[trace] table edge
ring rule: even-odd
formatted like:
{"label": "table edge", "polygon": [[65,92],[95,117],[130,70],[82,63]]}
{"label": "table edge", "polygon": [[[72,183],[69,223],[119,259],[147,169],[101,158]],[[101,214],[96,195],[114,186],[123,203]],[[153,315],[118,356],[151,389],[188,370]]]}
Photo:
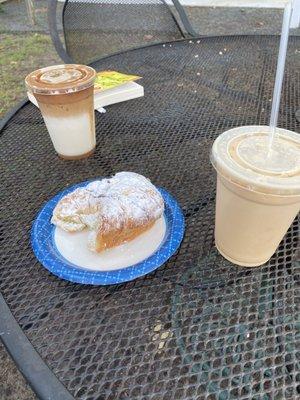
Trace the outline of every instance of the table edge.
{"label": "table edge", "polygon": [[55,400],[74,400],[74,398],[42,359],[20,327],[18,323],[12,314],[2,295],[0,293],[0,337],[5,347],[20,371],[35,393],[40,399]]}
{"label": "table edge", "polygon": [[2,131],[15,114],[29,102],[28,98],[26,97],[18,103],[12,108],[8,111],[0,121],[0,134]]}
{"label": "table edge", "polygon": [[[22,374],[38,398],[48,400],[74,400],[74,398],[43,360],[33,346],[21,328],[11,312],[1,293],[0,294],[0,338],[2,342],[18,369]],[[4,115],[0,122],[0,135],[5,127],[19,110],[29,103],[29,99],[25,98]]]}

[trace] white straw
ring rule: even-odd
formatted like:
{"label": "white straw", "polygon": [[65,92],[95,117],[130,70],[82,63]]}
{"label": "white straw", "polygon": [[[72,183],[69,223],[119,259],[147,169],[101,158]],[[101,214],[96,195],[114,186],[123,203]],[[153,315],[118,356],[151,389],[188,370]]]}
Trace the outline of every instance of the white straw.
{"label": "white straw", "polygon": [[269,151],[271,150],[275,134],[278,118],[278,117],[283,79],[284,75],[286,56],[289,37],[289,32],[292,10],[292,5],[290,1],[285,7],[284,12],[282,28],[280,43],[276,74],[274,90],[273,94],[272,107],[270,119],[270,126],[271,130],[269,140]]}

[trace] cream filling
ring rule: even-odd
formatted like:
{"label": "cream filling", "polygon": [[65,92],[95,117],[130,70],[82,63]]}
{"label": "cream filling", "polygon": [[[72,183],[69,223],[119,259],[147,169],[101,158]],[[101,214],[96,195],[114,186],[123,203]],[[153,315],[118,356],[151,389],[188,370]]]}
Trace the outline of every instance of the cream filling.
{"label": "cream filling", "polygon": [[165,219],[162,215],[149,230],[143,233],[131,241],[99,253],[93,252],[87,248],[88,237],[91,232],[87,230],[79,232],[67,232],[58,227],[55,228],[54,239],[57,248],[60,254],[67,260],[76,266],[90,270],[99,271],[111,271],[124,268],[138,263],[144,260],[153,254],[160,246],[165,236],[166,230],[166,224]]}

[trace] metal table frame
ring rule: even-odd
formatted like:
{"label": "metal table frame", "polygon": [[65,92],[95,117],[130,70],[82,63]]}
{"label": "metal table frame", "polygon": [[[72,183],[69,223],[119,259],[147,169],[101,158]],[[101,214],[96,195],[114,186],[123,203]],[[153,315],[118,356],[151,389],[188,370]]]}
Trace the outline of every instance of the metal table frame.
{"label": "metal table frame", "polygon": [[[43,399],[70,400],[74,398],[42,359],[18,324],[6,303],[2,295],[0,293],[0,337],[6,349],[27,381],[39,398]],[[29,103],[28,99],[24,99],[8,112],[0,122],[0,135],[7,124],[13,118],[16,113]],[[139,49],[160,45],[156,43],[140,47]],[[174,42],[186,41],[188,39],[179,39]],[[137,49],[130,49],[125,52],[133,51]],[[121,54],[124,52],[118,52],[113,55]],[[108,57],[104,57],[96,62],[98,62]],[[252,36],[250,35],[239,35],[242,36]],[[300,260],[296,263],[300,265]],[[215,37],[219,36],[210,36],[210,38]],[[193,38],[195,41],[197,38]]]}

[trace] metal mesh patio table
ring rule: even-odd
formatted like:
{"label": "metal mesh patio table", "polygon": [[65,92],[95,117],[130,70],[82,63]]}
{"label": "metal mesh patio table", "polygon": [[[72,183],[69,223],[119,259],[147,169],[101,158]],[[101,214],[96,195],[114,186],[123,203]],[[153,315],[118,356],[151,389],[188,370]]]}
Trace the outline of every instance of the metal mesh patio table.
{"label": "metal mesh patio table", "polygon": [[[133,50],[106,58],[94,64],[96,69],[113,69],[141,75],[145,93],[144,98],[109,106],[105,115],[96,113],[97,147],[94,157],[81,161],[62,161],[55,154],[39,110],[29,102],[13,113],[2,129],[0,140],[1,165],[0,286],[3,297],[0,303],[0,335],[23,373],[41,398],[101,400],[122,399],[177,400],[186,399],[296,399],[300,396],[299,308],[299,219],[295,220],[273,257],[265,266],[250,269],[235,266],[221,257],[214,248],[215,173],[208,160],[212,141],[223,131],[239,125],[268,124],[279,39],[271,36],[232,36],[204,38],[161,44]],[[50,198],[68,185],[126,170],[135,171],[149,177],[155,184],[165,188],[176,197],[184,212],[186,225],[185,237],[179,250],[166,264],[151,274],[125,284],[105,287],[79,285],[58,279],[41,266],[34,256],[30,244],[31,224],[41,206]],[[290,41],[287,66],[280,113],[279,126],[299,132],[295,113],[300,103],[300,38],[292,37]]]}

